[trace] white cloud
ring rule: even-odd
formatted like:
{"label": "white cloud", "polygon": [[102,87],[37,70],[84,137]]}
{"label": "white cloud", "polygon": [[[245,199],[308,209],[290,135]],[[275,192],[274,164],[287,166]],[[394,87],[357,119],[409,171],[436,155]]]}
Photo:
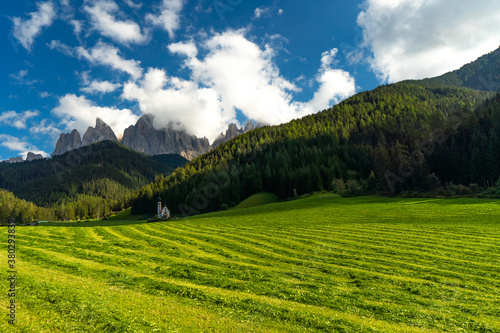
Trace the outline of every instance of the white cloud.
{"label": "white cloud", "polygon": [[394,82],[405,79],[415,79],[436,76],[458,68],[497,48],[500,44],[500,1],[480,0],[472,2],[468,0],[445,0],[437,1],[415,0],[366,0],[362,11],[359,15],[357,21],[363,32],[365,46],[371,48],[374,57],[370,60],[372,68],[382,81]]}
{"label": "white cloud", "polygon": [[177,129],[184,129],[191,133],[200,137],[207,136],[213,140],[225,127],[227,120],[223,115],[216,90],[209,88],[201,88],[194,82],[181,79],[174,77],[168,77],[163,70],[150,68],[143,78],[138,84],[130,82],[125,85],[123,91],[123,97],[130,100],[137,100],[143,114],[152,114],[156,116],[156,126],[163,129],[169,125]]}
{"label": "white cloud", "polygon": [[28,74],[28,70],[21,70],[16,73],[18,74],[11,73],[9,76],[20,83],[24,81],[24,79],[27,75]]}
{"label": "white cloud", "polygon": [[264,16],[269,14],[270,10],[270,8],[269,7],[265,7],[261,6],[263,7],[259,7],[254,10],[254,18],[258,19]]}
{"label": "white cloud", "polygon": [[183,0],[164,0],[160,6],[160,11],[159,15],[149,14],[145,17],[149,21],[154,25],[162,27],[163,29],[167,31],[171,39],[175,37],[175,31],[179,29],[180,25],[180,19],[179,15],[183,8],[185,1]]}
{"label": "white cloud", "polygon": [[53,141],[55,142],[59,136],[62,131],[58,128],[56,127],[54,123],[48,123],[48,119],[43,119],[38,123],[30,127],[30,133],[37,135],[38,134],[46,135],[50,136]]}
{"label": "white cloud", "polygon": [[51,112],[60,119],[60,125],[65,127],[68,132],[76,128],[82,137],[89,126],[95,126],[96,118],[100,118],[113,129],[117,137],[121,137],[124,131],[127,127],[136,123],[139,117],[135,115],[128,109],[119,109],[112,107],[100,107],[83,96],[77,96],[73,94],[68,94],[59,98],[59,105]]}
{"label": "white cloud", "polygon": [[8,76],[15,80],[16,85],[17,84],[31,86],[36,83],[40,83],[43,81],[36,79],[31,79],[33,80],[28,79],[28,70],[24,69],[26,70],[20,70],[16,73],[12,73]]}
{"label": "white cloud", "polygon": [[146,34],[141,33],[141,29],[138,24],[131,20],[118,20],[115,16],[123,15],[120,11],[118,6],[113,0],[97,0],[91,1],[91,5],[86,5],[82,8],[90,15],[91,23],[94,29],[98,30],[102,35],[110,38],[117,42],[125,44],[135,43],[140,44],[146,42],[148,38]]}
{"label": "white cloud", "polygon": [[283,9],[279,9],[278,12],[279,15],[281,15],[285,12],[284,11]]}
{"label": "white cloud", "polygon": [[7,148],[12,151],[16,151],[20,153],[18,154],[26,159],[28,152],[32,152],[36,154],[40,154],[45,157],[47,157],[50,155],[45,152],[40,150],[36,147],[27,142],[19,140],[19,138],[4,134],[0,134],[0,145]]}
{"label": "white cloud", "polygon": [[318,75],[316,79],[320,86],[314,95],[313,99],[307,105],[309,109],[319,111],[323,110],[353,95],[356,91],[355,80],[348,72],[338,69],[332,69],[328,68]]}
{"label": "white cloud", "polygon": [[149,69],[142,81],[124,84],[123,98],[138,101],[141,112],[154,114],[158,120],[158,126],[165,126],[169,124],[182,124],[189,133],[199,136],[207,136],[211,141],[232,122],[236,122],[236,109],[240,111],[247,117],[262,123],[277,124],[302,116],[320,111],[355,93],[354,79],[346,72],[332,69],[333,58],[338,51],[334,50],[324,53],[321,67],[316,78],[319,88],[312,100],[306,103],[293,101],[293,93],[300,91],[294,84],[281,76],[273,60],[274,50],[268,46],[263,49],[244,37],[245,30],[216,34],[201,45],[209,53],[202,59],[197,58],[197,47],[193,42],[170,44],[170,51],[186,57],[185,65],[191,72],[189,81],[167,75],[162,69]]}
{"label": "white cloud", "polygon": [[79,45],[76,50],[77,54],[80,58],[84,58],[93,64],[98,64],[111,67],[112,68],[130,74],[135,80],[142,76],[142,69],[140,66],[140,62],[135,60],[126,60],[121,57],[118,49],[108,44],[99,41],[96,46],[95,46],[89,51]]}
{"label": "white cloud", "polygon": [[51,42],[46,44],[51,50],[55,50],[60,52],[68,56],[74,56],[74,48],[71,47],[63,43],[58,40],[52,40]]}
{"label": "white cloud", "polygon": [[73,27],[73,31],[76,36],[79,37],[81,32],[82,32],[82,21],[76,20],[72,20],[69,22],[72,27]]}
{"label": "white cloud", "polygon": [[38,116],[40,113],[37,111],[28,111],[30,110],[18,113],[14,111],[7,111],[0,114],[0,123],[20,129],[26,129],[26,123],[28,119]]}
{"label": "white cloud", "polygon": [[113,92],[121,86],[121,84],[116,84],[108,81],[104,81],[92,80],[89,76],[88,72],[83,72],[81,76],[82,78],[83,87],[79,90],[92,94],[101,94]]}
{"label": "white cloud", "polygon": [[182,42],[178,42],[180,43],[169,44],[169,49],[172,53],[176,53],[182,55],[192,58],[196,56],[198,52],[197,48],[194,42],[186,42],[188,43]]}
{"label": "white cloud", "polygon": [[141,8],[142,7],[142,3],[136,3],[131,0],[124,0],[125,3],[130,7],[137,10]]}
{"label": "white cloud", "polygon": [[92,94],[101,93],[101,94],[113,92],[121,86],[121,84],[115,84],[108,81],[101,81],[93,80],[86,86],[81,88],[82,91]]}
{"label": "white cloud", "polygon": [[55,5],[50,1],[42,3],[37,3],[37,7],[38,11],[29,13],[30,18],[26,20],[23,20],[19,17],[12,18],[13,24],[13,35],[21,44],[26,50],[30,51],[35,38],[40,34],[42,29],[51,25],[56,16]]}
{"label": "white cloud", "polygon": [[339,50],[335,48],[331,50],[323,52],[321,56],[321,68],[324,70],[328,69],[328,68],[336,62],[335,57],[338,51]]}

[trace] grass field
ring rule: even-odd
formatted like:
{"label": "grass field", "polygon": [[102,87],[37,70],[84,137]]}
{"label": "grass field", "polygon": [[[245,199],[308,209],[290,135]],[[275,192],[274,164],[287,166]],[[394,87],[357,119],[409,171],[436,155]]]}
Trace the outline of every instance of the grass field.
{"label": "grass field", "polygon": [[268,193],[262,192],[264,193],[259,193],[251,196],[240,203],[234,208],[247,208],[265,204],[273,203],[277,201],[277,196],[273,193]]}
{"label": "grass field", "polygon": [[[60,226],[17,227],[17,265],[18,269],[17,332],[361,332],[500,332],[500,204],[496,201],[473,199],[398,199],[367,197],[345,199],[328,194],[300,200],[231,210],[182,220],[154,223],[114,220],[112,226],[77,223]],[[2,286],[7,289],[6,258],[1,274]],[[0,332],[14,331],[4,319],[0,324]],[[2,246],[6,249],[7,229],[1,228]],[[2,307],[7,314],[6,292],[2,291]]]}

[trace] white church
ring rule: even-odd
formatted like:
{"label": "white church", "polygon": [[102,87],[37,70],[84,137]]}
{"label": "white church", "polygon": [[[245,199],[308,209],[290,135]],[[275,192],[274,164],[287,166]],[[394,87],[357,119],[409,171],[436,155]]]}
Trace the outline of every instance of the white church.
{"label": "white church", "polygon": [[157,211],[157,215],[158,219],[167,220],[171,217],[170,212],[167,206],[162,207],[161,197],[158,198]]}

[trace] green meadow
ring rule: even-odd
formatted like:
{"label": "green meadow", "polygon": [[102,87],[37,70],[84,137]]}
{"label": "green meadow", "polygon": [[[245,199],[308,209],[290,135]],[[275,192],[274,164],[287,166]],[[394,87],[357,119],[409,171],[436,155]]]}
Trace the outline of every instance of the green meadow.
{"label": "green meadow", "polygon": [[[36,227],[16,227],[17,264],[16,327],[7,324],[7,227],[0,228],[4,258],[1,273],[3,319],[0,323],[0,332],[354,332],[500,332],[500,205],[498,201],[477,199],[408,199],[375,197],[343,198],[332,195],[318,195],[306,199],[253,206],[171,221],[152,223],[131,220],[125,214],[111,221],[50,224]],[[271,198],[254,201],[271,202]]]}

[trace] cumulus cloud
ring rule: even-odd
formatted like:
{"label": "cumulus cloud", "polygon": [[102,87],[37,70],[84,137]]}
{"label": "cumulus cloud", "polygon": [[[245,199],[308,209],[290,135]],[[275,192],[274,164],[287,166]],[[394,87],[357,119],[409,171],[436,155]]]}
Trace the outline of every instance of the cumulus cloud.
{"label": "cumulus cloud", "polygon": [[139,25],[135,22],[131,20],[119,20],[116,16],[123,15],[118,6],[113,0],[95,0],[93,1],[89,1],[90,4],[85,5],[82,9],[90,15],[90,20],[92,27],[101,33],[102,35],[110,38],[117,42],[125,44],[135,43],[140,44],[146,42],[148,38],[147,34],[143,34]]}
{"label": "cumulus cloud", "polygon": [[14,127],[18,129],[26,129],[26,124],[28,119],[38,116],[40,113],[37,111],[28,111],[30,110],[18,113],[15,111],[7,111],[0,114],[0,124],[3,124]]}
{"label": "cumulus cloud", "polygon": [[167,76],[163,70],[150,68],[142,80],[138,83],[130,82],[124,85],[123,94],[124,98],[138,101],[141,111],[145,114],[152,114],[156,116],[155,127],[162,128],[170,126],[176,129],[183,129],[200,137],[207,136],[213,140],[223,129],[228,118],[223,116],[217,93],[213,88],[202,88],[195,82]]}
{"label": "cumulus cloud", "polygon": [[171,44],[169,46],[169,50],[173,53],[181,54],[190,58],[192,58],[196,56],[198,52],[197,48],[194,42],[181,42],[177,43]]}
{"label": "cumulus cloud", "polygon": [[[316,91],[312,100],[308,102],[309,109],[320,110],[324,109],[328,106],[339,103],[340,101],[353,95],[356,91],[355,80],[348,72],[338,69],[334,69],[331,67],[337,63],[335,59],[338,49],[335,48],[329,51],[325,51],[322,55],[321,60],[321,67],[317,76],[316,80],[320,85],[319,89]],[[335,91],[335,95],[331,94]]]}
{"label": "cumulus cloud", "polygon": [[365,0],[364,8],[359,15],[357,21],[363,32],[364,44],[372,50],[373,56],[370,62],[372,68],[382,81],[394,82],[405,79],[415,79],[436,76],[458,68],[497,48],[500,44],[500,1],[480,0],[472,2],[468,0],[445,0],[437,1],[415,0]]}
{"label": "cumulus cloud", "polygon": [[37,3],[37,11],[29,13],[30,18],[25,20],[24,20],[19,17],[12,18],[13,24],[13,35],[26,50],[30,51],[35,38],[41,33],[42,29],[51,25],[56,16],[55,5],[50,1],[42,3]]}
{"label": "cumulus cloud", "polygon": [[321,67],[316,78],[319,88],[312,100],[304,103],[293,100],[293,94],[300,91],[298,87],[280,75],[279,71],[273,60],[274,50],[269,46],[262,48],[245,38],[245,30],[217,34],[200,45],[208,52],[204,58],[198,59],[198,47],[193,42],[170,44],[170,51],[185,57],[185,67],[190,70],[190,81],[170,76],[162,69],[150,69],[140,82],[130,82],[124,85],[123,95],[125,99],[138,101],[141,112],[154,114],[158,121],[158,126],[181,124],[189,132],[198,136],[207,136],[211,141],[232,122],[236,122],[236,109],[250,119],[267,124],[278,124],[302,116],[320,111],[355,93],[354,79],[346,72],[330,68],[334,62],[335,50],[324,53]]}
{"label": "cumulus cloud", "polygon": [[164,0],[160,6],[160,11],[159,15],[149,14],[145,17],[149,21],[154,25],[159,26],[166,30],[171,38],[175,38],[175,31],[179,29],[180,25],[180,19],[179,15],[183,8],[185,1],[183,0]]}
{"label": "cumulus cloud", "polygon": [[68,94],[59,98],[59,105],[51,111],[52,113],[61,120],[60,125],[65,127],[66,132],[77,128],[82,137],[89,126],[95,126],[96,118],[100,118],[113,129],[117,137],[121,137],[124,131],[127,127],[136,123],[139,117],[134,114],[128,109],[119,109],[112,107],[100,107],[83,96],[77,96],[73,94]]}
{"label": "cumulus cloud", "polygon": [[90,51],[80,46],[76,48],[76,52],[79,57],[87,60],[93,64],[98,64],[111,67],[116,70],[128,73],[130,75],[135,79],[137,79],[142,76],[142,69],[140,66],[140,62],[135,60],[128,60],[124,59],[119,55],[120,51],[113,46],[99,41]]}
{"label": "cumulus cloud", "polygon": [[36,154],[40,154],[46,158],[50,155],[45,152],[40,150],[36,147],[25,141],[21,141],[19,138],[15,137],[5,134],[0,134],[0,145],[7,148],[12,151],[16,151],[20,153],[18,154],[26,159],[28,152],[32,152]]}

